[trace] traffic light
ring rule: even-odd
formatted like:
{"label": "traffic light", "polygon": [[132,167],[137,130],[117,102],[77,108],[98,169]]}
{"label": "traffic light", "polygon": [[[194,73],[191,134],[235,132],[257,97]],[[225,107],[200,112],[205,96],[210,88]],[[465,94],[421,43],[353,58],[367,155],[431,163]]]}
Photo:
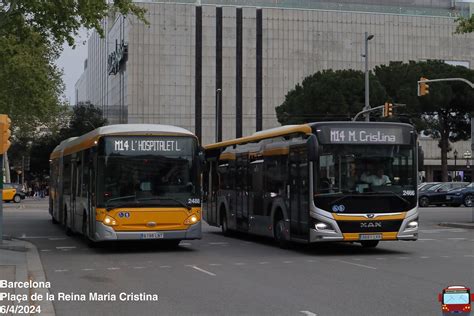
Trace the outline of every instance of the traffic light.
{"label": "traffic light", "polygon": [[425,81],[430,80],[424,77],[421,77],[420,80],[419,85],[418,96],[424,96],[428,94],[429,94],[429,85],[426,83],[421,81]]}
{"label": "traffic light", "polygon": [[393,114],[393,104],[388,102],[387,101],[384,105],[383,112],[383,117],[391,117]]}
{"label": "traffic light", "polygon": [[6,153],[9,148],[11,144],[9,139],[11,135],[10,127],[11,123],[11,119],[7,115],[3,114],[0,114],[0,154],[2,155]]}

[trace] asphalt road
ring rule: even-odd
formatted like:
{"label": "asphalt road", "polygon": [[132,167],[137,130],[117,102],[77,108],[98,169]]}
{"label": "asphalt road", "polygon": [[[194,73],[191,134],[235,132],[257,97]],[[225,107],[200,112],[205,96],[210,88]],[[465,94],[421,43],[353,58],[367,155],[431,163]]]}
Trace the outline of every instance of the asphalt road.
{"label": "asphalt road", "polygon": [[178,249],[164,249],[155,244],[131,243],[110,245],[97,249],[90,249],[80,237],[67,237],[61,227],[52,224],[44,201],[23,201],[20,205],[5,204],[5,234],[27,239],[38,247],[47,279],[52,283],[52,293],[135,293],[159,294],[159,302],[54,302],[56,315],[301,315],[441,315],[437,295],[445,286],[461,284],[474,287],[474,230],[440,227],[437,223],[453,221],[470,221],[473,209],[465,208],[421,208],[421,225],[420,239],[415,242],[383,242],[375,249],[364,249],[356,244],[321,244],[314,246],[298,246],[290,250],[280,249],[269,240],[245,236],[223,237],[218,229],[205,225],[203,239],[198,241],[183,241]]}

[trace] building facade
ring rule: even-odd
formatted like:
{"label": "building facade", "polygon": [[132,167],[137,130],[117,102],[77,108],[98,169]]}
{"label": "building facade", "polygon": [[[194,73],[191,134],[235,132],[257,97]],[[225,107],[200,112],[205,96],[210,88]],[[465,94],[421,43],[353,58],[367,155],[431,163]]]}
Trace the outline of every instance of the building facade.
{"label": "building facade", "polygon": [[131,17],[116,16],[104,21],[105,38],[100,38],[95,31],[88,42],[88,65],[83,75],[85,82],[76,85],[79,101],[88,101],[102,108],[110,123],[156,123],[178,125],[196,133],[204,144],[250,134],[258,130],[279,126],[274,108],[282,103],[288,91],[310,74],[325,69],[364,69],[364,60],[361,56],[364,50],[365,32],[375,35],[369,46],[370,68],[393,61],[400,61],[437,59],[474,68],[474,35],[454,35],[456,15],[474,13],[474,4],[465,4],[450,0],[404,0],[390,1],[390,6],[379,0],[348,0],[328,2],[313,0],[243,0],[217,1],[183,1],[139,2],[147,10],[146,17],[150,24],[146,25]]}

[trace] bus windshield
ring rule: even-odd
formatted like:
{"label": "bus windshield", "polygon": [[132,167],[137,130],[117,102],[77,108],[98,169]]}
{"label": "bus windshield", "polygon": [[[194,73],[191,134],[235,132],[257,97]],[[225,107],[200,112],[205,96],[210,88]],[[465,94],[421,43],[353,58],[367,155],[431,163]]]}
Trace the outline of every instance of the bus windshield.
{"label": "bus windshield", "polygon": [[[375,145],[371,146],[331,144],[321,146],[321,152],[319,160],[319,166],[315,171],[315,197],[323,202],[325,209],[331,204],[340,201],[341,197],[361,199],[382,197],[387,198],[385,205],[375,206],[380,210],[390,211],[391,208],[405,209],[416,204],[416,171],[415,154],[412,145]],[[367,209],[367,202],[365,206],[361,206],[359,210],[353,210],[356,212]],[[361,203],[344,203],[351,204],[355,205]]]}
{"label": "bus windshield", "polygon": [[[196,158],[196,145],[192,138],[179,139],[179,143],[168,143],[170,139],[164,140],[166,147],[162,146],[154,140],[148,140],[147,149],[154,144],[158,144],[156,148],[161,150],[151,150],[147,153],[143,150],[137,150],[137,143],[125,143],[129,148],[120,143],[118,148],[124,150],[113,150],[108,146],[110,142],[116,142],[116,140],[104,140],[106,144],[102,146],[102,155],[99,155],[98,165],[98,205],[104,207],[114,207],[139,204],[148,205],[186,206],[189,200],[199,198],[198,175],[198,168]],[[131,146],[135,144],[135,152],[131,151]],[[171,141],[176,142],[178,138],[174,137]]]}
{"label": "bus windshield", "polygon": [[470,302],[469,297],[469,293],[465,292],[466,293],[444,293],[443,298],[444,305],[445,304],[469,304]]}

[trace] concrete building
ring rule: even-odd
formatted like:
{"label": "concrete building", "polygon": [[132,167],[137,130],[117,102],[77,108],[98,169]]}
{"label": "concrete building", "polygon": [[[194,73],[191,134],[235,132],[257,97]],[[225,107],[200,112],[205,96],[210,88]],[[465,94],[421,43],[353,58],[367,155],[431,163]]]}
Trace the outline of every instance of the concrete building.
{"label": "concrete building", "polygon": [[218,139],[229,139],[279,125],[274,108],[282,103],[287,92],[308,75],[323,69],[364,69],[364,59],[360,56],[364,49],[364,31],[375,35],[369,46],[370,68],[393,61],[440,59],[474,69],[474,35],[454,35],[455,16],[474,13],[474,5],[451,0],[341,0],[329,2],[314,0],[202,0],[198,6],[194,1],[176,1],[144,1],[139,4],[147,9],[146,17],[151,25],[145,25],[134,18],[112,17],[103,22],[107,37],[101,39],[95,31],[88,42],[88,65],[77,86],[77,101],[88,101],[102,108],[110,123],[157,123],[178,125],[195,132],[205,145]]}

